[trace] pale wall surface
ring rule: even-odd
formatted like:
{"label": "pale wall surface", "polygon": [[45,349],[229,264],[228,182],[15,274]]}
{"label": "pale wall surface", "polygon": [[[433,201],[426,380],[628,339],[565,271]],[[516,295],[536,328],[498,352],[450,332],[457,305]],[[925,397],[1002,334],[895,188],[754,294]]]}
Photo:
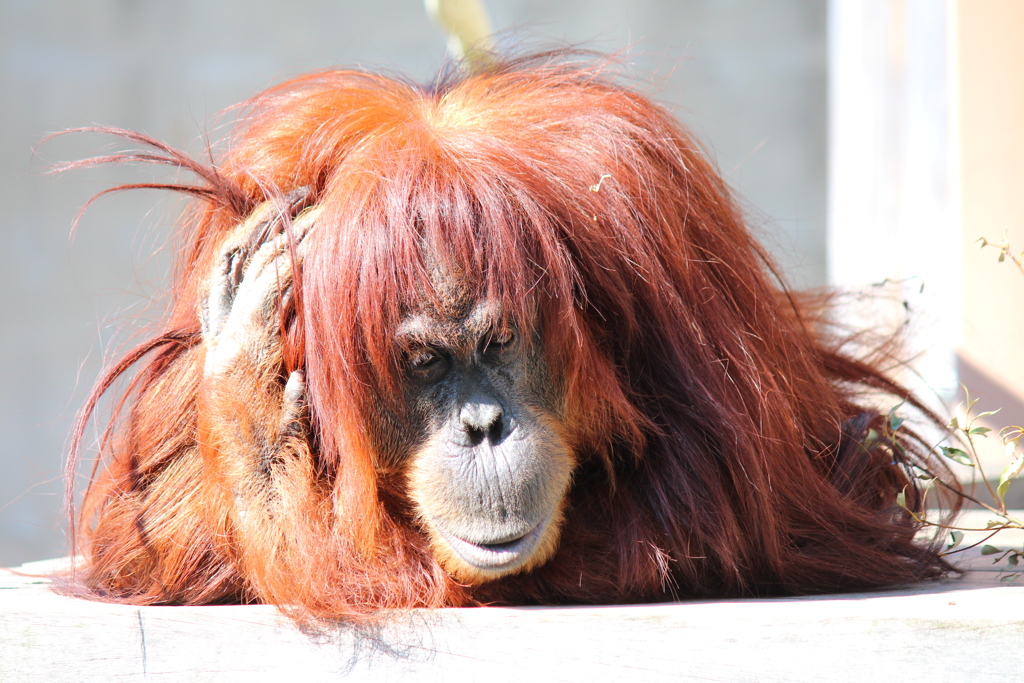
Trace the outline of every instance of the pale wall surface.
{"label": "pale wall surface", "polygon": [[[103,199],[85,217],[72,244],[67,237],[71,219],[90,195],[113,184],[152,177],[151,172],[120,169],[72,173],[58,178],[40,176],[45,164],[110,150],[115,143],[99,136],[65,137],[32,152],[46,133],[93,123],[136,129],[196,153],[202,153],[201,132],[217,137],[211,115],[290,75],[338,64],[394,67],[423,80],[438,70],[445,40],[426,18],[419,0],[180,1],[134,0],[0,0],[0,257],[0,354],[5,360],[0,389],[0,567],[61,554],[61,464],[66,434],[105,356],[109,358],[128,338],[113,332],[125,317],[138,315],[161,288],[169,257],[160,248],[179,205],[147,191]],[[666,2],[657,0],[486,0],[496,28],[519,27],[530,43],[578,42],[605,50],[628,49],[640,86],[674,107],[711,149],[728,179],[760,213],[753,223],[765,232],[791,278],[800,285],[824,284],[826,84],[825,0],[750,0]]]}
{"label": "pale wall surface", "polygon": [[1024,286],[1024,275],[1008,260],[997,263],[998,251],[992,248],[981,249],[976,241],[981,237],[1000,243],[1005,237],[1018,257],[1024,249],[1024,39],[1024,3],[1017,0],[961,0],[957,5],[959,138],[961,162],[960,172],[964,281],[964,330],[960,361],[961,377],[975,395],[983,395],[990,410],[1002,406],[1002,412],[993,418],[997,425],[1024,424]]}

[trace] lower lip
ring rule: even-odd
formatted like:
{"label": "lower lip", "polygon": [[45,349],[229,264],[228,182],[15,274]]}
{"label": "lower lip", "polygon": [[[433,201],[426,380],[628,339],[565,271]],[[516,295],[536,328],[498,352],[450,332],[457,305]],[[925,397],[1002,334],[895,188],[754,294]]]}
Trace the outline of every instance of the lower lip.
{"label": "lower lip", "polygon": [[550,515],[522,537],[510,542],[490,545],[473,543],[463,540],[439,527],[437,529],[455,553],[463,560],[478,569],[497,571],[514,568],[528,559],[542,537],[550,519]]}

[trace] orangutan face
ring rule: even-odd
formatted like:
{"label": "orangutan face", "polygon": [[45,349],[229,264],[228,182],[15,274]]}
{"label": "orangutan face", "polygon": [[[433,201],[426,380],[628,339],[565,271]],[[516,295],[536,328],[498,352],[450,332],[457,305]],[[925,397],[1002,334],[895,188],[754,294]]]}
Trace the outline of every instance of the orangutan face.
{"label": "orangutan face", "polygon": [[395,339],[403,351],[410,403],[422,437],[408,464],[409,490],[438,561],[451,573],[464,582],[477,584],[537,566],[550,558],[557,546],[565,496],[575,461],[557,414],[557,403],[542,354],[511,325],[495,325],[494,309],[486,301],[441,312],[429,307],[404,319]]}

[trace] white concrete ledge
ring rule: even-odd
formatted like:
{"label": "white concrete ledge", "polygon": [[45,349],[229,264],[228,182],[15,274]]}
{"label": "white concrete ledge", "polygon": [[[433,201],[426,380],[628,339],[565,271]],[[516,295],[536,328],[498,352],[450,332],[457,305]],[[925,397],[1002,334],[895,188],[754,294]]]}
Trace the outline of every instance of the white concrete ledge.
{"label": "white concrete ledge", "polygon": [[[270,606],[134,607],[63,598],[49,590],[47,579],[0,570],[0,681],[278,681],[471,681],[537,683],[544,681],[748,681],[753,682],[888,681],[937,683],[992,680],[1024,682],[1024,577],[1012,583],[975,550],[963,562],[971,569],[961,578],[885,592],[779,599],[700,601],[667,604],[568,608],[498,608],[422,610],[392,615],[377,627],[343,627],[327,635],[303,634]],[[33,563],[17,569],[27,574],[49,571],[53,563]],[[997,536],[1000,545],[1020,547],[1020,534]]]}

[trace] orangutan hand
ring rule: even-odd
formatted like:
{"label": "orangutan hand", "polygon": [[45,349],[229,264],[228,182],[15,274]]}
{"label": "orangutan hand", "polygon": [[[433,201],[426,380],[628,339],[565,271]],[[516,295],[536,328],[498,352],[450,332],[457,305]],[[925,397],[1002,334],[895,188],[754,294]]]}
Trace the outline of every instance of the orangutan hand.
{"label": "orangutan hand", "polygon": [[[313,222],[315,210],[304,212],[292,224],[290,230],[285,231],[282,213],[301,205],[306,196],[297,193],[285,205],[272,201],[261,204],[229,236],[222,244],[207,282],[208,291],[203,301],[200,317],[205,348],[204,383],[235,385],[236,390],[246,391],[241,384],[264,381],[265,373],[253,373],[254,368],[270,369],[279,365],[282,357],[281,313],[293,293],[293,268],[295,259],[302,259],[304,237]],[[279,434],[294,431],[304,412],[305,394],[304,378],[301,370],[295,370],[288,377],[282,396],[283,402]],[[260,394],[265,387],[253,386],[253,395]]]}

